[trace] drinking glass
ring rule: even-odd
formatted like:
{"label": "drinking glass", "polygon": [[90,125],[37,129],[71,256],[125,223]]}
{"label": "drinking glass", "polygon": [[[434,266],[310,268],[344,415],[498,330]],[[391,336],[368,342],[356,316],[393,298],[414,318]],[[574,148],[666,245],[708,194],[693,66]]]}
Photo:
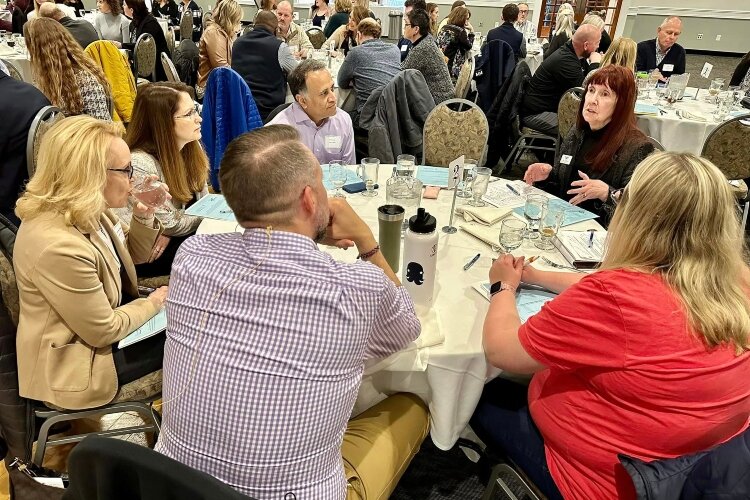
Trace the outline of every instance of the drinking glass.
{"label": "drinking glass", "polygon": [[645,78],[638,77],[636,80],[638,95],[638,99],[646,99],[648,95],[649,87],[649,79]]}
{"label": "drinking glass", "polygon": [[530,240],[539,238],[538,228],[539,230],[538,224],[549,203],[548,198],[542,195],[536,194],[531,194],[527,196],[524,208],[524,215],[528,222],[527,238]]}
{"label": "drinking glass", "polygon": [[739,106],[742,99],[744,95],[744,93],[739,85],[735,86],[729,86],[728,91],[732,93],[733,97],[733,107]]}
{"label": "drinking glass", "polygon": [[716,78],[711,81],[708,91],[710,97],[710,101],[715,104],[716,102],[716,97],[720,92],[723,87],[724,83],[724,78]]}
{"label": "drinking glass", "polygon": [[347,181],[347,170],[342,161],[340,160],[332,160],[329,164],[329,178],[335,189],[334,198],[345,198],[345,194],[341,193],[341,189]]}
{"label": "drinking glass", "polygon": [[481,199],[487,190],[492,171],[490,168],[481,167],[476,169],[476,173],[472,185],[472,189],[473,199],[469,201],[469,205],[476,207],[483,207],[487,204]]}
{"label": "drinking glass", "polygon": [[527,226],[524,222],[513,217],[510,217],[502,220],[501,225],[499,239],[499,243],[501,247],[505,252],[509,252],[518,248],[522,245]]}
{"label": "drinking glass", "polygon": [[545,210],[539,222],[539,230],[540,238],[533,244],[538,248],[542,250],[550,250],[554,248],[553,241],[564,219],[564,211],[550,209],[549,206]]}
{"label": "drinking glass", "polygon": [[16,44],[16,34],[10,33],[12,34],[6,34],[5,37],[5,42],[9,48],[14,48]]}
{"label": "drinking glass", "polygon": [[674,103],[677,102],[681,91],[680,89],[672,88],[668,87],[665,91],[664,96],[665,100],[667,103],[667,108],[674,108]]}
{"label": "drinking glass", "polygon": [[369,157],[367,158],[363,158],[360,166],[358,169],[358,174],[365,184],[367,190],[362,192],[362,196],[371,197],[377,196],[377,192],[374,190],[378,179],[378,172],[380,161],[376,158]]}
{"label": "drinking glass", "polygon": [[413,155],[403,154],[397,156],[396,165],[396,176],[414,176],[414,175],[416,169],[415,164],[415,158]]}
{"label": "drinking glass", "polygon": [[174,211],[172,207],[166,204],[168,188],[163,182],[150,176],[137,175],[133,177],[132,183],[131,194],[139,201],[150,208],[159,209],[164,213],[160,214],[160,219],[163,224],[169,224],[174,216]]}
{"label": "drinking glass", "polygon": [[478,161],[471,159],[465,159],[464,161],[462,178],[457,187],[458,192],[457,195],[460,198],[472,198],[471,188],[468,186],[474,179]]}

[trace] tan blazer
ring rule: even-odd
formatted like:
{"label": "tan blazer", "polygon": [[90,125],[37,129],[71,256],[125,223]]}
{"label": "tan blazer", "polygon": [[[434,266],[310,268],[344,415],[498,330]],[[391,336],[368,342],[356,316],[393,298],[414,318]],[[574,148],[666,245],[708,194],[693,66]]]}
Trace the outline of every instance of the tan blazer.
{"label": "tan blazer", "polygon": [[199,57],[198,78],[197,85],[201,87],[205,87],[211,70],[218,67],[230,67],[231,63],[233,42],[233,37],[231,37],[215,23],[210,23],[206,28],[199,42]]}
{"label": "tan blazer", "polygon": [[116,395],[118,384],[111,346],[139,327],[159,311],[149,299],[140,298],[120,307],[124,291],[129,297],[138,297],[137,282],[134,264],[146,261],[161,228],[149,228],[134,220],[132,227],[123,226],[127,249],[114,231],[119,219],[108,210],[101,217],[102,226],[109,235],[120,258],[121,267],[102,237],[78,227],[67,225],[62,214],[46,214],[22,223],[18,233],[14,251],[14,266],[19,289],[20,315],[16,342],[20,396],[47,402],[68,409],[81,409],[99,406],[110,402]]}

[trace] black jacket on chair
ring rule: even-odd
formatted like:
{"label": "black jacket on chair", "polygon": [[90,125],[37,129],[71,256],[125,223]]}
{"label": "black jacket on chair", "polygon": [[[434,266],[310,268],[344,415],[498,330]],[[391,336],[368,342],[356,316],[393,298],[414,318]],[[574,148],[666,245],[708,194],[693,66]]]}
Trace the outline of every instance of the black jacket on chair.
{"label": "black jacket on chair", "polygon": [[477,89],[479,96],[479,105],[486,115],[489,111],[495,97],[505,81],[511,77],[516,65],[516,60],[513,50],[510,45],[498,38],[485,44],[476,62],[475,77]]}
{"label": "black jacket on chair", "polygon": [[268,29],[263,26],[256,26],[253,30],[237,39],[233,44],[231,68],[242,76],[250,88],[261,116],[263,120],[274,109],[285,102],[286,88],[286,78],[280,65],[278,56],[279,48],[282,42]]}
{"label": "black jacket on chair", "polygon": [[[650,71],[658,68],[660,72],[664,77],[668,77],[674,74],[684,74],[686,66],[686,53],[684,48],[676,43],[672,46],[660,64],[656,65],[656,39],[650,39],[638,43],[637,50],[636,71]],[[665,64],[668,68],[672,64],[672,71],[666,71],[664,68]]]}
{"label": "black jacket on chair", "polygon": [[171,58],[172,56],[168,48],[164,32],[156,19],[149,13],[134,29],[132,21],[130,30],[131,36],[131,43],[123,43],[122,48],[134,51],[136,41],[142,34],[147,33],[154,37],[156,48],[155,76],[155,81],[167,81],[166,74],[161,63],[161,54],[165,53]]}
{"label": "black jacket on chair", "polygon": [[486,166],[491,168],[498,164],[501,158],[505,158],[510,153],[512,146],[512,124],[518,115],[520,104],[523,99],[526,87],[531,76],[531,72],[527,63],[523,60],[517,64],[513,73],[510,78],[506,79],[496,96],[487,115],[490,131],[488,141],[487,159]]}
{"label": "black jacket on chair", "polygon": [[517,60],[526,57],[526,52],[523,34],[517,30],[515,28],[513,24],[509,22],[505,22],[500,26],[490,30],[487,35],[487,43],[497,40],[506,42],[512,49]]}
{"label": "black jacket on chair", "polygon": [[748,52],[742,59],[736,68],[731,78],[729,85],[732,86],[739,86],[750,69],[750,52]]}

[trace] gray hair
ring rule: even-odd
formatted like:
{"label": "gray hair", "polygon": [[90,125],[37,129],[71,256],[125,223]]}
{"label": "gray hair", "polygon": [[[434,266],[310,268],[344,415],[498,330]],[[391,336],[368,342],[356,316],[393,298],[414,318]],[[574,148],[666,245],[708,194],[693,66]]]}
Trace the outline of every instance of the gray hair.
{"label": "gray hair", "polygon": [[306,81],[307,76],[312,72],[324,70],[328,70],[326,64],[322,61],[309,58],[297,65],[295,69],[290,73],[287,79],[292,96],[296,96],[298,94],[307,92]]}
{"label": "gray hair", "polygon": [[660,25],[662,28],[668,24],[672,21],[676,21],[680,24],[682,24],[682,23],[681,19],[677,16],[667,16]]}

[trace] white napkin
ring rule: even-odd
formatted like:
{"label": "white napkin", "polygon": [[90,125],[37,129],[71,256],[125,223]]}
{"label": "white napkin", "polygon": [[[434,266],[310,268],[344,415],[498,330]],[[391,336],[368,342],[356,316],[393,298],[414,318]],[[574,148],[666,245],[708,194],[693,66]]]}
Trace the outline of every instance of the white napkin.
{"label": "white napkin", "polygon": [[0,45],[0,56],[4,56],[15,55],[17,54],[15,50],[3,44],[4,45]]}
{"label": "white napkin", "polygon": [[688,111],[684,110],[677,110],[678,116],[681,116],[682,118],[700,122],[707,122],[707,119],[703,116],[699,114],[692,113]]}
{"label": "white napkin", "polygon": [[499,208],[489,205],[484,207],[474,207],[470,206],[458,207],[455,210],[457,214],[462,216],[466,222],[473,222],[475,221],[481,224],[491,226],[507,216],[514,210],[510,207],[505,207]]}
{"label": "white napkin", "polygon": [[500,229],[477,225],[464,225],[460,226],[460,229],[488,244],[494,250],[499,249],[499,241]]}

